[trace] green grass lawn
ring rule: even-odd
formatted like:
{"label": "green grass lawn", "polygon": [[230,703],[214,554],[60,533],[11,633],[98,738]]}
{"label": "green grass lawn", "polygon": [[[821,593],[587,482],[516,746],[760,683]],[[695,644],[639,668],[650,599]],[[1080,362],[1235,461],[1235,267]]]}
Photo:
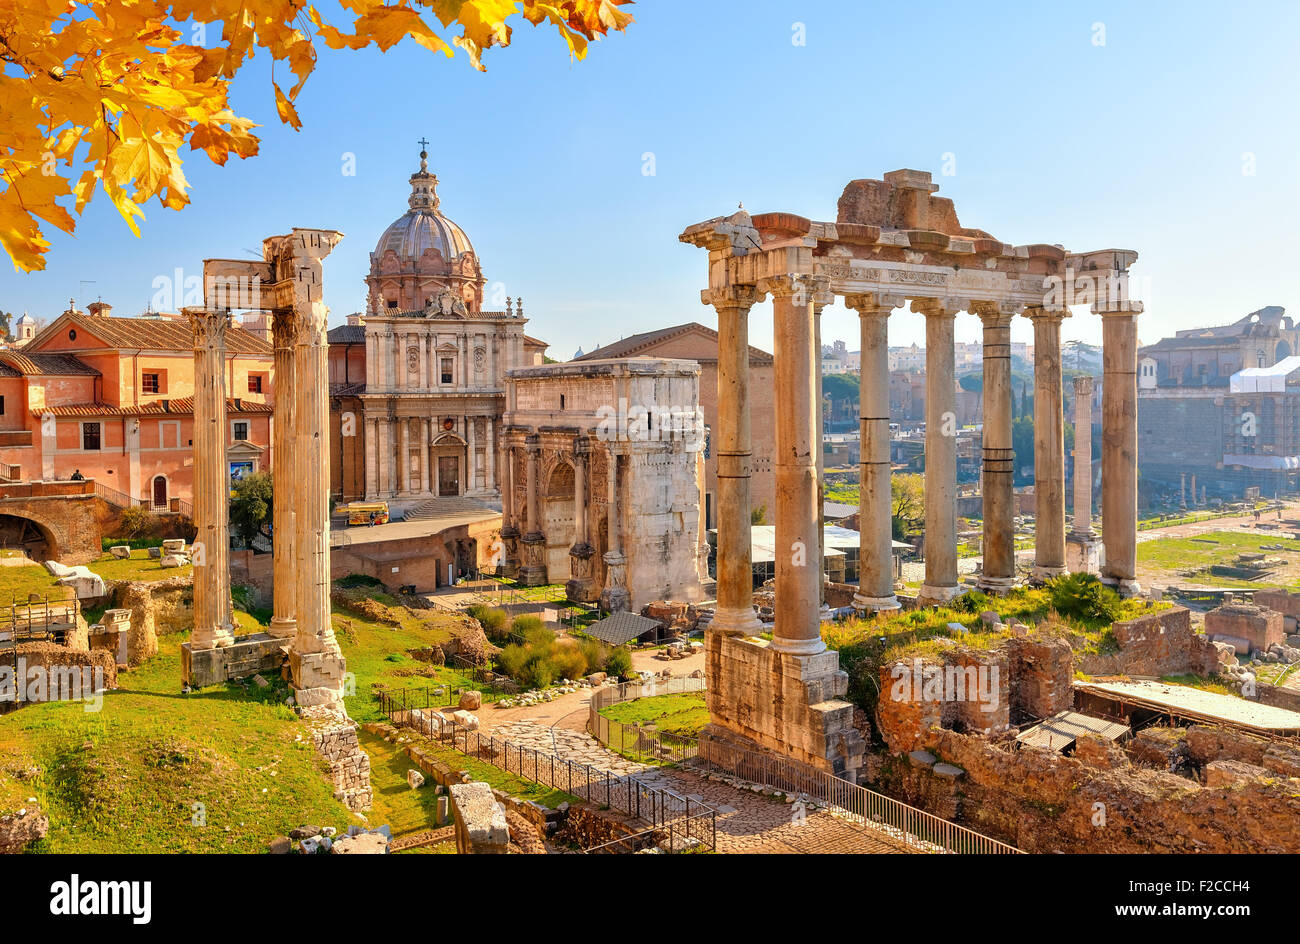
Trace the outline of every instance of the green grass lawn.
{"label": "green grass lawn", "polygon": [[703,691],[645,697],[608,706],[600,711],[601,715],[619,723],[635,725],[685,737],[695,737],[701,728],[710,721]]}
{"label": "green grass lawn", "polygon": [[189,564],[179,567],[162,568],[158,561],[149,558],[147,550],[134,550],[129,559],[119,559],[109,555],[105,555],[88,565],[90,569],[108,581],[154,581],[179,576],[188,576],[192,574],[193,566]]}
{"label": "green grass lawn", "polygon": [[[52,824],[38,851],[76,853],[141,852],[261,852],[272,838],[304,823],[342,827],[357,821],[337,800],[303,725],[283,702],[289,690],[277,680],[267,691],[240,682],[185,695],[180,694],[179,649],[184,637],[172,634],[159,639],[159,654],[148,663],[119,676],[119,690],[104,693],[102,710],[88,713],[80,701],[28,705],[0,717],[0,809],[13,809],[35,795]],[[33,780],[18,779],[17,772],[35,763],[41,771]]]}
{"label": "green grass lawn", "polygon": [[[1215,531],[1192,537],[1173,537],[1141,542],[1137,545],[1137,561],[1139,565],[1168,571],[1171,575],[1204,570],[1215,564],[1234,564],[1239,554],[1260,553],[1285,557],[1287,553],[1300,553],[1300,540],[1267,533],[1253,534],[1225,531]],[[1215,576],[1211,578],[1216,585],[1249,587],[1269,585],[1267,580],[1259,581],[1239,580]],[[1282,548],[1282,550],[1260,550],[1263,545]]]}

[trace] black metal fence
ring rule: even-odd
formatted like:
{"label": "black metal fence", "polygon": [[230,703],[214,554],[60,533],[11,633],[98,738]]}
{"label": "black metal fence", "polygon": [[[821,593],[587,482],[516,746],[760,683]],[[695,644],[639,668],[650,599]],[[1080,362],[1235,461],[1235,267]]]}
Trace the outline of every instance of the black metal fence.
{"label": "black metal fence", "polygon": [[640,698],[671,694],[702,693],[705,689],[705,679],[688,677],[657,680],[637,681],[602,687],[593,691],[589,704],[588,732],[607,748],[639,762],[657,764],[683,763],[698,754],[698,743],[695,738],[663,732],[635,724],[615,721],[600,714],[601,710],[615,704]]}
{"label": "black metal fence", "polygon": [[419,692],[404,691],[399,693],[378,693],[381,709],[393,724],[407,726],[432,739],[520,777],[646,822],[650,827],[663,829],[671,825],[677,838],[695,840],[698,845],[713,851],[716,847],[716,811],[708,805],[663,788],[650,786],[633,776],[615,773],[466,728],[435,710],[442,702],[418,698]]}

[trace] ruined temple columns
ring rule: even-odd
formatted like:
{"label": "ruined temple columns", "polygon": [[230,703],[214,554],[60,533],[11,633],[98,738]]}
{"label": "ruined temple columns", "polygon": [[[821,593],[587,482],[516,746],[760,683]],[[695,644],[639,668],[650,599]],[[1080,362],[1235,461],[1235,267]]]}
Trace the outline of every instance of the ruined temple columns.
{"label": "ruined temple columns", "polygon": [[954,337],[955,307],[949,310],[940,299],[912,299],[912,309],[923,314],[926,320],[926,377],[925,508],[925,580],[918,597],[924,603],[946,603],[959,594],[956,541],[956,396]]}
{"label": "ruined temple columns", "polygon": [[295,598],[291,589],[297,580],[294,541],[294,510],[289,497],[297,487],[294,463],[296,426],[295,417],[296,386],[294,379],[296,332],[297,323],[292,307],[272,311],[275,382],[273,461],[273,615],[268,632],[277,638],[291,639],[296,635]]}
{"label": "ruined temple columns", "polygon": [[1101,315],[1103,323],[1102,468],[1102,537],[1104,549],[1103,581],[1113,585],[1124,595],[1135,595],[1141,591],[1136,576],[1137,467],[1137,339],[1136,316],[1143,309],[1140,302],[1117,300],[1104,306],[1094,305],[1093,310]]}
{"label": "ruined temple columns", "polygon": [[702,300],[714,306],[718,314],[717,477],[718,502],[716,579],[718,599],[710,630],[727,636],[751,636],[764,632],[752,606],[753,594],[750,481],[751,433],[749,387],[748,315],[751,308],[763,295],[752,286],[738,285],[702,292]]}
{"label": "ruined temple columns", "polygon": [[1035,580],[1047,580],[1066,571],[1065,527],[1064,445],[1060,338],[1061,324],[1068,311],[1061,309],[1031,308],[1025,312],[1034,324],[1035,357],[1034,374],[1035,557],[1032,575]]}
{"label": "ruined temple columns", "polygon": [[904,305],[904,299],[871,294],[845,296],[845,304],[858,312],[860,320],[860,417],[859,592],[854,596],[853,605],[858,612],[874,612],[900,608],[894,593],[891,477],[889,423],[888,319],[893,307]]}
{"label": "ruined temple columns", "polygon": [[342,234],[318,230],[295,230],[279,250],[284,255],[283,267],[293,273],[276,287],[291,290],[297,322],[294,366],[296,445],[294,460],[296,487],[292,490],[295,531],[297,633],[290,652],[290,665],[297,704],[302,707],[342,708],[346,666],[333,631],[330,606],[329,487],[327,322],[328,310],[322,298],[322,262],[338,242]]}
{"label": "ruined temple columns", "polygon": [[230,646],[234,640],[229,572],[229,499],[230,477],[226,459],[227,434],[226,409],[225,342],[229,321],[228,311],[202,308],[184,309],[193,327],[195,392],[194,405],[194,517],[197,535],[193,543],[194,583],[193,595],[194,627],[190,644],[192,651]]}
{"label": "ruined temple columns", "polygon": [[1097,537],[1091,526],[1092,496],[1091,439],[1093,377],[1080,374],[1073,379],[1074,399],[1074,429],[1073,527],[1067,538],[1067,563],[1071,572],[1094,573],[1097,569]]}
{"label": "ruined temple columns", "polygon": [[828,279],[806,276],[780,276],[763,280],[759,286],[772,294],[774,303],[776,436],[775,611],[774,637],[771,646],[775,651],[803,656],[818,654],[827,648],[821,638],[819,609],[822,580],[819,551],[817,466],[814,451],[818,444],[816,391],[820,352],[814,350],[814,295],[828,290]]}
{"label": "ruined temple columns", "polygon": [[520,533],[516,523],[518,513],[516,507],[514,447],[509,443],[507,429],[503,428],[501,437],[503,470],[501,547],[494,550],[494,557],[501,576],[514,577],[518,571],[517,543]]}
{"label": "ruined temple columns", "polygon": [[525,437],[527,459],[526,474],[526,504],[527,530],[522,539],[525,549],[525,561],[520,571],[520,582],[527,586],[540,586],[546,583],[546,568],[544,558],[546,539],[541,528],[538,489],[538,469],[541,447],[539,434],[533,433]]}
{"label": "ruined temple columns", "polygon": [[606,565],[606,576],[600,599],[601,608],[610,612],[630,610],[630,594],[625,585],[626,558],[621,551],[620,512],[618,470],[618,451],[612,442],[607,447],[607,550],[603,558]]}
{"label": "ruined temple columns", "polygon": [[1015,461],[1012,439],[1010,338],[1012,313],[1000,310],[996,303],[975,303],[971,310],[981,318],[983,326],[983,438],[982,446],[983,498],[982,572],[978,582],[979,588],[987,592],[1006,592],[1015,582],[1013,473]]}

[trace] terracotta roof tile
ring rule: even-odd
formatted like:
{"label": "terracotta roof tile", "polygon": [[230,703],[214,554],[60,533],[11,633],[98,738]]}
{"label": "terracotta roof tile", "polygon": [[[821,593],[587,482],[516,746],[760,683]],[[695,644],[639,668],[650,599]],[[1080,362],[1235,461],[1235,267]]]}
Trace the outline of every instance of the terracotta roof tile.
{"label": "terracotta roof tile", "polygon": [[[121,349],[167,350],[189,352],[193,350],[193,330],[188,321],[183,319],[72,315],[68,318],[85,331],[102,340],[110,347]],[[269,342],[259,335],[232,324],[226,334],[226,347],[229,354],[272,355],[273,351]]]}
{"label": "terracotta roof tile", "polygon": [[12,368],[20,374],[31,375],[89,376],[99,376],[101,372],[71,355],[47,353],[30,353],[14,350],[0,351],[0,363]]}
{"label": "terracotta roof tile", "polygon": [[[194,411],[194,396],[171,399],[162,399],[134,406],[118,406],[100,402],[48,406],[42,410],[32,410],[33,415],[38,416],[48,413],[57,417],[145,416],[168,415],[192,415]],[[232,415],[273,414],[273,405],[234,398],[227,398],[227,414]]]}
{"label": "terracotta roof tile", "polygon": [[[697,330],[716,341],[718,336],[715,330],[697,322],[691,322],[683,324],[630,336],[588,352],[575,360],[588,360],[609,359],[630,357],[653,352],[654,346],[663,341]],[[770,365],[774,363],[773,355],[751,345],[749,349],[751,365]],[[704,359],[709,361],[716,360],[716,355]]]}

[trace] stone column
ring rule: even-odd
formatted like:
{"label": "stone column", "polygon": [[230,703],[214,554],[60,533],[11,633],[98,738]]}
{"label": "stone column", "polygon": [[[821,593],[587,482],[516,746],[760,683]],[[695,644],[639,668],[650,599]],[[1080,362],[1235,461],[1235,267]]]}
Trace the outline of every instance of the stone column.
{"label": "stone column", "polygon": [[1075,423],[1073,497],[1074,506],[1073,526],[1066,543],[1067,565],[1071,572],[1095,573],[1097,569],[1097,536],[1091,527],[1092,497],[1091,444],[1093,377],[1081,375],[1073,378]]}
{"label": "stone column", "polygon": [[477,489],[477,451],[476,420],[475,416],[465,416],[464,420],[467,439],[465,483],[463,494],[473,494]]}
{"label": "stone column", "polygon": [[292,589],[296,581],[294,538],[295,524],[291,497],[296,487],[296,472],[294,465],[296,426],[294,415],[296,388],[294,377],[297,322],[293,308],[276,309],[271,313],[274,357],[275,387],[273,452],[273,615],[268,632],[277,638],[292,639],[296,634],[295,597]]}
{"label": "stone column", "polygon": [[410,492],[410,472],[409,463],[410,459],[409,436],[410,421],[408,417],[398,417],[397,422],[397,433],[398,453],[397,460],[398,481],[397,494],[402,495]]}
{"label": "stone column", "polygon": [[1061,323],[1068,310],[1033,308],[1026,311],[1034,326],[1035,359],[1034,380],[1035,555],[1032,576],[1037,581],[1046,580],[1066,572],[1065,536],[1063,400],[1060,348]]}
{"label": "stone column", "polygon": [[826,649],[820,633],[819,609],[822,578],[819,565],[816,446],[816,377],[820,352],[814,351],[814,295],[828,290],[829,280],[810,276],[779,276],[762,281],[759,287],[772,293],[774,302],[776,437],[776,496],[775,551],[776,591],[774,636],[771,646],[775,651],[797,655],[813,655]]}
{"label": "stone column", "polygon": [[[1184,473],[1180,473],[1180,509],[1186,510],[1187,506],[1186,493],[1186,488],[1187,484],[1185,471]],[[1077,431],[1076,433],[1076,441],[1077,439]]]}
{"label": "stone column", "polygon": [[817,528],[819,581],[818,588],[819,612],[822,619],[830,619],[830,612],[825,602],[826,566],[825,562],[824,505],[825,498],[824,401],[823,389],[821,317],[823,308],[834,301],[834,295],[829,290],[813,295],[813,339],[815,382],[815,431],[814,438],[817,502]]}
{"label": "stone column", "polygon": [[1013,477],[1015,461],[1012,441],[1010,336],[1012,313],[1001,310],[996,303],[975,303],[973,309],[983,322],[983,386],[982,501],[983,507],[982,572],[977,586],[986,592],[1005,593],[1015,582]]}
{"label": "stone column", "polygon": [[322,298],[322,262],[341,238],[341,233],[318,230],[296,230],[277,246],[283,280],[276,285],[277,293],[290,294],[298,322],[295,358],[296,488],[291,492],[295,518],[296,604],[297,633],[289,656],[296,703],[303,708],[342,711],[346,665],[336,640],[331,622],[328,493],[329,480],[328,431],[328,310]]}
{"label": "stone column", "polygon": [[[365,448],[366,476],[366,487],[365,496],[367,500],[373,500],[379,498],[379,470],[381,453],[379,442],[379,423],[377,419],[367,416],[364,420],[367,437]],[[286,395],[293,395],[286,390]]]}
{"label": "stone column", "polygon": [[1091,525],[1092,499],[1091,444],[1093,377],[1081,374],[1073,379],[1075,418],[1073,499],[1074,497],[1073,536],[1092,539],[1096,536]]}
{"label": "stone column", "polygon": [[861,613],[899,609],[894,592],[891,478],[889,420],[888,319],[893,308],[906,303],[901,297],[870,295],[850,295],[845,297],[846,306],[858,312],[860,320],[860,415],[859,592],[854,596],[853,607]]}
{"label": "stone column", "polygon": [[1125,596],[1141,593],[1136,577],[1137,467],[1137,338],[1136,315],[1142,311],[1141,303],[1123,300],[1112,302],[1099,312],[1103,321],[1102,462],[1102,533],[1105,561],[1102,571],[1103,581],[1113,585]]}
{"label": "stone column", "polygon": [[192,650],[205,650],[229,646],[234,642],[229,571],[229,501],[230,477],[226,456],[228,434],[226,416],[225,338],[229,322],[228,311],[189,307],[184,310],[194,329],[194,518],[195,522],[193,596],[194,626],[190,645]]}
{"label": "stone column", "polygon": [[498,549],[502,576],[514,577],[519,567],[517,542],[520,534],[517,524],[519,516],[515,504],[516,499],[514,469],[514,449],[509,440],[509,430],[503,427],[502,434],[503,442],[502,459],[503,465],[502,488],[502,524],[501,535],[502,547]]}
{"label": "stone column", "polygon": [[570,548],[571,568],[571,577],[566,586],[566,598],[578,602],[589,602],[597,598],[596,590],[591,573],[591,560],[596,551],[590,542],[588,504],[588,486],[591,443],[586,437],[577,437],[574,442],[575,500],[575,544]]}
{"label": "stone column", "polygon": [[486,433],[487,441],[485,447],[485,462],[486,466],[485,479],[485,487],[489,490],[497,489],[496,470],[496,454],[498,449],[497,436],[494,416],[489,416],[486,420]]}
{"label": "stone column", "polygon": [[924,498],[925,512],[925,581],[918,598],[926,603],[945,603],[959,594],[956,543],[956,396],[954,338],[955,308],[949,309],[938,299],[913,299],[912,308],[926,316],[926,421]]}
{"label": "stone column", "polygon": [[609,443],[607,455],[607,550],[603,558],[606,565],[605,583],[600,596],[600,608],[610,612],[630,610],[630,594],[626,587],[626,559],[621,550],[620,513],[618,470],[619,449],[615,443]]}
{"label": "stone column", "polygon": [[520,572],[520,582],[527,586],[539,586],[547,583],[547,571],[545,559],[546,539],[541,526],[538,487],[539,464],[541,447],[539,434],[533,433],[525,437],[527,456],[526,480],[527,494],[527,529],[522,539],[525,548],[523,566]]}
{"label": "stone column", "polygon": [[428,417],[420,417],[417,422],[417,427],[420,440],[421,469],[420,480],[420,490],[426,494],[432,492],[432,483],[430,461],[430,421]]}
{"label": "stone column", "polygon": [[718,317],[718,355],[717,430],[713,432],[717,448],[717,606],[709,630],[728,636],[754,636],[764,632],[753,608],[753,588],[750,481],[752,452],[749,386],[748,312],[762,296],[754,287],[741,285],[703,291],[700,297],[716,309]]}

